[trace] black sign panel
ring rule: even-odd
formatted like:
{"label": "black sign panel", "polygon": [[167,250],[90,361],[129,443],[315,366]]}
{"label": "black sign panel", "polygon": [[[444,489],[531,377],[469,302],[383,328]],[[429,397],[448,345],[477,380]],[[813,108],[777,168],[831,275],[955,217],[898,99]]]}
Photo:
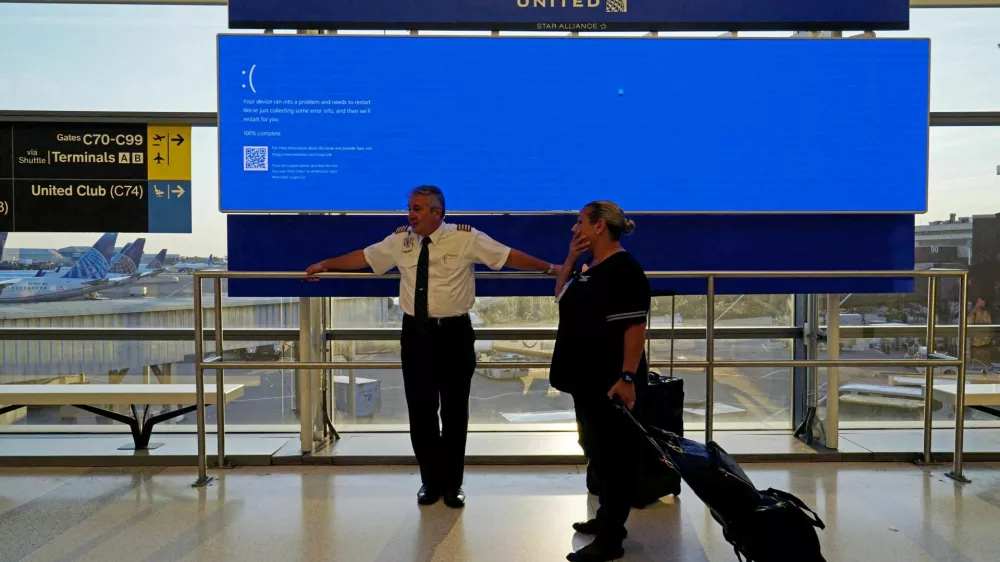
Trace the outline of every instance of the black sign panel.
{"label": "black sign panel", "polygon": [[16,232],[54,232],[61,231],[84,232],[147,232],[147,182],[130,180],[114,181],[88,180],[14,180],[13,197],[17,204]]}
{"label": "black sign panel", "polygon": [[11,125],[0,124],[0,232],[8,232],[13,230],[13,221],[12,204],[13,200],[12,141],[13,130]]}
{"label": "black sign panel", "polygon": [[13,174],[16,179],[145,179],[147,171],[146,160],[146,125],[90,125],[47,123],[28,124],[14,124],[13,152],[14,156]]}
{"label": "black sign panel", "polygon": [[[184,178],[170,176],[173,171],[161,155],[163,148],[155,149],[154,139],[168,138],[163,127],[138,124],[29,122],[0,123],[0,232],[190,232],[190,194],[190,175],[188,157],[179,165]],[[189,144],[183,151],[189,153]]]}

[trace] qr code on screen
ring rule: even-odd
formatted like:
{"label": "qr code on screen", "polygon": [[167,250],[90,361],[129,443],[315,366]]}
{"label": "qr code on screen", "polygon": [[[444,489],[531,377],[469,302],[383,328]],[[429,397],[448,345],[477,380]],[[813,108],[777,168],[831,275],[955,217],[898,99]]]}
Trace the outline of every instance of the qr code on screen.
{"label": "qr code on screen", "polygon": [[264,146],[245,146],[244,149],[243,171],[268,171],[268,147]]}

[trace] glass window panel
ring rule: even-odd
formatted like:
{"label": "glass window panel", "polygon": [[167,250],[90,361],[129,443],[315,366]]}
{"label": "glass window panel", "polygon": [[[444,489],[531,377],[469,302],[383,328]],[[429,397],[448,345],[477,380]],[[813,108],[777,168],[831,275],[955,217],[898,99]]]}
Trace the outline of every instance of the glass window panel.
{"label": "glass window panel", "polygon": [[1000,25],[1000,8],[970,8],[966,9],[911,9],[911,23],[909,31],[893,32],[876,32],[877,37],[929,37],[931,41],[931,110],[936,111],[979,111],[1000,109],[1000,51],[997,47],[997,37],[995,31]]}
{"label": "glass window panel", "polygon": [[[489,341],[480,339],[477,343],[477,354],[481,362],[506,362],[510,366],[478,366],[473,377],[470,420],[474,430],[484,431],[499,430],[574,429],[573,398],[549,386],[547,368],[518,367],[517,363],[525,361],[547,361],[555,343],[550,340],[525,340]],[[716,373],[716,424],[721,429],[786,429],[790,427],[791,382],[789,369],[778,367],[718,369]],[[335,389],[337,407],[335,423],[400,426],[407,423],[407,412],[401,372],[397,369],[342,369],[334,373],[338,383]],[[791,340],[717,340],[717,358],[721,360],[766,361],[791,359]],[[679,366],[672,371],[674,375],[685,380],[685,421],[691,430],[703,428],[705,404],[705,369]],[[334,342],[334,361],[400,361],[399,346],[396,341],[364,341],[360,342]],[[682,340],[675,342],[675,361],[704,360],[705,340]],[[653,340],[652,357],[654,361],[669,361],[669,341]],[[356,389],[355,401],[350,403],[351,376]],[[669,367],[654,368],[664,376],[670,373]]]}
{"label": "glass window panel", "polygon": [[[877,428],[907,428],[914,429],[923,427],[923,387],[925,372],[924,367],[905,366],[901,367],[841,367],[839,371],[840,421],[842,429]],[[956,410],[952,404],[935,399],[932,404],[934,428],[953,428]],[[997,373],[989,371],[975,361],[976,354],[970,350],[969,359],[973,361],[967,369],[967,381],[971,384],[998,383]],[[878,346],[871,341],[852,338],[842,340],[846,353],[841,354],[842,359],[861,358],[854,350],[862,349],[868,352],[867,358],[878,357]],[[1000,427],[998,417],[967,407],[965,413],[967,427]],[[827,385],[827,369],[820,369],[819,410],[821,418],[825,418],[829,395]],[[956,367],[935,368],[935,384],[955,383]],[[881,357],[896,359],[924,359],[924,355],[917,353],[895,354]],[[942,347],[948,349],[957,347],[956,338],[942,338]],[[828,358],[824,350],[820,355],[820,359]]]}
{"label": "glass window panel", "polygon": [[0,5],[0,52],[9,53],[4,59],[4,71],[0,78],[0,106],[7,110],[80,111],[166,111],[195,112],[216,110],[216,33],[228,31],[226,7],[182,6],[66,5],[6,4]]}
{"label": "glass window panel", "polygon": [[[0,384],[64,384],[77,385],[100,384],[194,384],[194,345],[192,341],[56,341],[0,340],[0,355],[3,365]],[[250,371],[230,370],[225,373],[225,384],[244,384],[242,396],[227,404],[227,430],[297,430],[297,407],[294,400],[294,371],[277,368]],[[0,434],[6,426],[75,426],[85,431],[87,426],[106,426],[113,431],[128,431],[124,424],[69,406],[33,406],[0,416]],[[292,356],[290,342],[276,341],[237,342],[226,341],[224,360],[280,361]],[[189,413],[158,426],[154,431],[170,431],[171,426],[180,431],[195,431],[195,413]],[[191,404],[150,405],[149,415],[167,412]],[[129,407],[92,404],[118,413],[129,414]],[[207,424],[215,425],[216,409],[210,405],[206,411]],[[215,384],[215,371],[206,371],[205,384]],[[206,353],[214,355],[214,342],[206,342]],[[141,415],[144,404],[136,404]]]}
{"label": "glass window panel", "polygon": [[[576,430],[572,397],[551,387],[548,380],[548,369],[517,367],[518,361],[538,361],[551,354],[552,341],[545,340],[479,341],[475,344],[480,362],[510,362],[509,366],[478,366],[473,377],[470,406],[470,422],[473,430],[518,430],[532,429]],[[339,369],[334,371],[336,412],[334,422],[338,424],[358,425],[400,426],[408,423],[407,410],[401,369]],[[399,343],[395,341],[360,341],[356,342],[334,342],[334,361],[400,361]],[[352,402],[350,388],[353,383],[355,394]]]}
{"label": "glass window panel", "polygon": [[[936,127],[931,129],[929,213],[917,217],[915,254],[918,268],[969,268],[969,295],[964,305],[969,313],[969,325],[995,325],[1000,323],[1000,223],[1000,198],[997,194],[1000,145],[1000,127]],[[841,368],[839,392],[845,397],[841,407],[842,427],[921,425],[922,400],[908,395],[900,387],[919,388],[925,373],[920,367]],[[927,280],[918,279],[912,294],[839,295],[841,326],[890,327],[894,325],[927,326]],[[839,355],[844,359],[912,359],[926,357],[926,338],[923,328],[917,334],[897,336],[876,332],[865,338],[842,338]],[[969,338],[967,357],[969,379],[1000,383],[1000,337],[985,334]],[[960,308],[958,279],[939,278],[936,305],[936,325],[958,325]],[[938,336],[935,351],[958,357],[957,339]],[[945,422],[954,418],[954,410],[944,405],[935,409],[934,420]],[[937,381],[954,381],[954,368],[936,369]],[[970,409],[966,417],[972,422],[986,422],[990,417]],[[820,300],[821,324],[826,324],[826,298]],[[827,396],[823,386],[821,396]]]}
{"label": "glass window panel", "polygon": [[[752,327],[789,326],[793,324],[794,302],[794,295],[715,295],[716,327]],[[675,327],[704,327],[706,323],[706,296],[678,296],[676,300]],[[670,327],[671,297],[654,297],[652,307],[654,328]]]}

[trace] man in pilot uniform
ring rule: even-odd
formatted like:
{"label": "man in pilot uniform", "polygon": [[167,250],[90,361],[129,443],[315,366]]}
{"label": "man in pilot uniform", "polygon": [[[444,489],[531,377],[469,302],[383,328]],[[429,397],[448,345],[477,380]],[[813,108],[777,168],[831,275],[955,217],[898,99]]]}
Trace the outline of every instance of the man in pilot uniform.
{"label": "man in pilot uniform", "polygon": [[435,186],[425,185],[412,190],[409,200],[409,226],[401,227],[380,242],[363,249],[316,263],[307,269],[307,276],[327,271],[359,270],[369,267],[378,275],[397,267],[400,273],[400,305],[405,313],[401,341],[402,372],[409,415],[411,441],[423,481],[417,498],[421,505],[433,505],[443,494],[446,505],[457,508],[465,505],[465,496],[462,489],[471,382],[476,364],[474,345],[475,337],[468,313],[474,304],[474,264],[482,263],[495,271],[504,267],[557,274],[556,266],[505,246],[469,226],[444,223],[445,203],[443,192]]}

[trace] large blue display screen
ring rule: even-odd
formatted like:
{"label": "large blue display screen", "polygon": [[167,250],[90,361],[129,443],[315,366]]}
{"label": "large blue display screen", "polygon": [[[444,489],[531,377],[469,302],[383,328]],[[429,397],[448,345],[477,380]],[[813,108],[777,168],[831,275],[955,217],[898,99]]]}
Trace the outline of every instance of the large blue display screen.
{"label": "large blue display screen", "polygon": [[514,0],[228,0],[230,28],[318,28],[403,29],[426,28],[572,30],[728,30],[909,29],[909,0]]}
{"label": "large blue display screen", "polygon": [[774,212],[925,212],[927,203],[929,44],[928,40],[662,39],[326,36],[219,36],[220,207],[223,212],[309,211],[395,211],[405,209],[408,189],[428,182],[444,188],[449,212],[573,212],[592,199],[613,199],[629,212],[717,213]]}

